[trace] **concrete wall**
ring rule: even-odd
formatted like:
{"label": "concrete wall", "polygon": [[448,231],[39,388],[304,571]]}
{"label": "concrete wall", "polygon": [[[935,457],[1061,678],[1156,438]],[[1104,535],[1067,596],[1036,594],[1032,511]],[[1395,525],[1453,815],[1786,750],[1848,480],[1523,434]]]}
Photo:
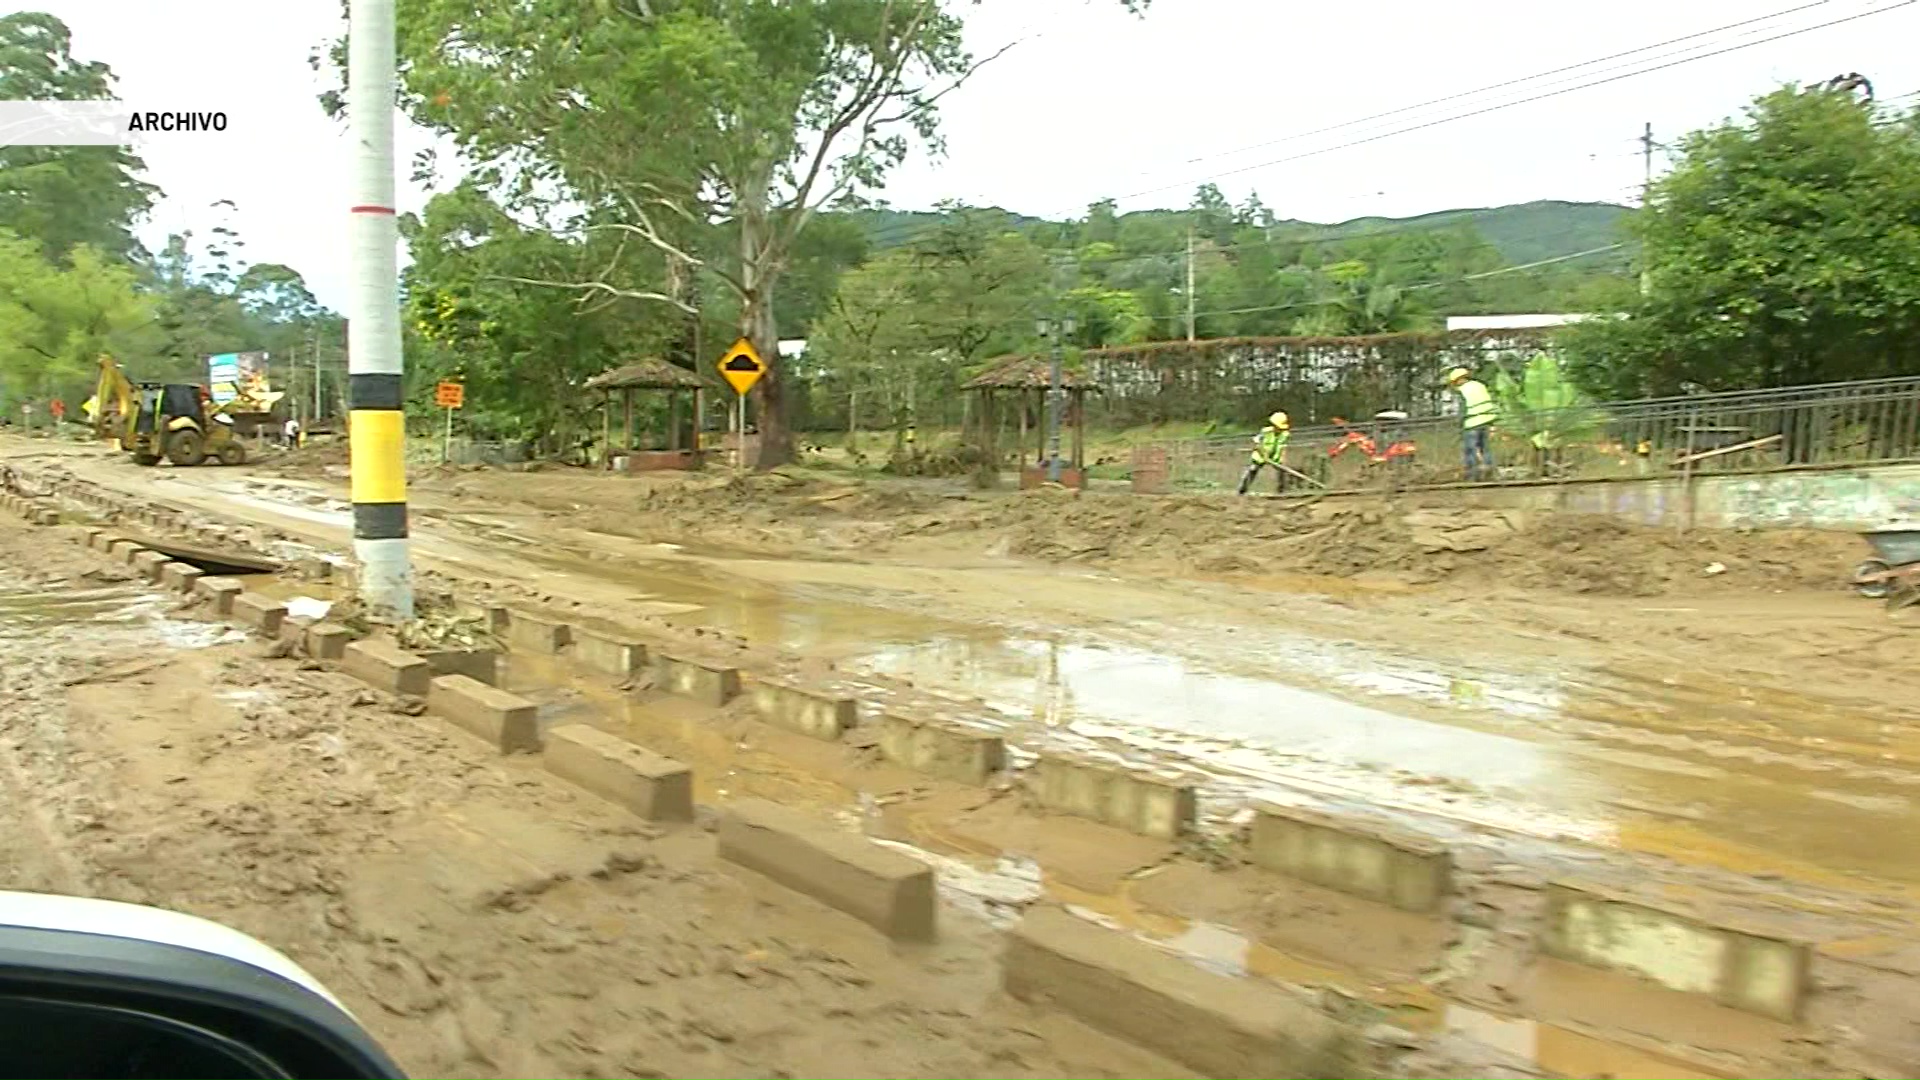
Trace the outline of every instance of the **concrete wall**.
{"label": "concrete wall", "polygon": [[1591,966],[1633,974],[1677,991],[1706,995],[1726,1005],[1789,1022],[1797,1019],[1810,986],[1811,946],[1748,928],[1722,925],[1719,921],[1578,884],[1556,883],[1548,889],[1547,921],[1540,946],[1547,955]]}
{"label": "concrete wall", "polygon": [[1043,808],[1076,815],[1156,838],[1172,840],[1193,828],[1196,812],[1195,786],[1164,774],[1045,751],[1036,762],[1028,789]]}
{"label": "concrete wall", "polygon": [[1257,866],[1329,888],[1422,914],[1436,910],[1451,887],[1452,860],[1449,852],[1437,842],[1396,832],[1372,823],[1338,819],[1295,808],[1266,804],[1257,806],[1251,833],[1251,857]]}
{"label": "concrete wall", "polygon": [[[1761,474],[1705,475],[1694,478],[1694,525],[1703,528],[1772,528],[1789,527],[1865,531],[1904,521],[1920,522],[1920,465],[1889,465],[1850,469],[1805,469]],[[1461,488],[1448,491],[1446,498],[1463,505],[1505,509],[1545,510],[1606,515],[1649,526],[1675,526],[1686,518],[1685,484],[1679,476],[1664,475],[1655,477]]]}

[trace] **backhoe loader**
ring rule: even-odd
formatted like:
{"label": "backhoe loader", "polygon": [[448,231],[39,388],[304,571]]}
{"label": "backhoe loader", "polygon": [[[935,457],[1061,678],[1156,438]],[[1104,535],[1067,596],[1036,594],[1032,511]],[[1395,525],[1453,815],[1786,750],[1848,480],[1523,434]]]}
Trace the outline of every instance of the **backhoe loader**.
{"label": "backhoe loader", "polygon": [[132,383],[109,355],[99,357],[100,374],[95,395],[85,406],[100,438],[111,438],[139,464],[152,466],[164,457],[177,466],[200,465],[211,455],[223,464],[238,465],[246,460],[246,447],[234,434],[227,407],[211,408],[205,387],[191,384]]}

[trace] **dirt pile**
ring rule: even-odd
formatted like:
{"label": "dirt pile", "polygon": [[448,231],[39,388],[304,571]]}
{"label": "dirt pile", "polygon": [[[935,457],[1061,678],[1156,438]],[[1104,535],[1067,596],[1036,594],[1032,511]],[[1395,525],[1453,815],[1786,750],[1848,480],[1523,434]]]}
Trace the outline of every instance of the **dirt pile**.
{"label": "dirt pile", "polygon": [[1491,581],[1551,591],[1648,597],[1697,588],[1742,590],[1834,587],[1857,552],[1854,538],[1810,531],[1696,531],[1686,535],[1602,517],[1481,510],[1441,510],[1382,505],[1319,503],[1280,509],[1259,503],[1205,499],[1166,501],[1077,498],[1017,498],[984,515],[982,525],[1005,530],[1007,553],[1045,559],[1143,559],[1170,561],[1209,574],[1301,573],[1341,577],[1378,576],[1418,584],[1450,580]]}
{"label": "dirt pile", "polygon": [[[1056,562],[1135,563],[1161,573],[1221,576],[1294,574],[1383,579],[1413,584],[1486,581],[1575,594],[1649,596],[1687,590],[1766,590],[1834,587],[1862,554],[1854,538],[1818,532],[1698,530],[1687,535],[1603,518],[1435,506],[1432,500],[1284,500],[1186,496],[1147,498],[1043,489],[1006,493],[973,491],[958,483],[850,480],[842,475],[798,469],[763,474],[623,479],[521,477],[500,494],[596,531],[642,539],[757,553],[912,557],[937,549]],[[462,480],[453,494],[478,496],[494,475]]]}
{"label": "dirt pile", "polygon": [[273,456],[261,462],[256,471],[261,474],[293,478],[315,479],[344,474],[349,465],[348,442],[343,438],[324,441],[281,452],[275,452]]}

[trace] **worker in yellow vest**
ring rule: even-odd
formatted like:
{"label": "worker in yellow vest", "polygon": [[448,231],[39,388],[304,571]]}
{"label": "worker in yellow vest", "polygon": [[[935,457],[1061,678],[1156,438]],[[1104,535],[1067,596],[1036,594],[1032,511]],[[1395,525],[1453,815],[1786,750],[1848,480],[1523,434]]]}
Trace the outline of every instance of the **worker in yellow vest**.
{"label": "worker in yellow vest", "polygon": [[1497,412],[1497,408],[1490,392],[1484,384],[1473,378],[1467,369],[1457,367],[1448,372],[1447,383],[1461,397],[1463,463],[1467,481],[1493,479],[1495,475],[1490,446],[1490,437]]}
{"label": "worker in yellow vest", "polygon": [[1247,494],[1262,468],[1271,466],[1276,472],[1276,493],[1285,493],[1288,473],[1285,464],[1285,453],[1290,437],[1290,419],[1284,411],[1275,411],[1268,419],[1268,423],[1255,437],[1248,465],[1239,484],[1238,494],[1243,496]]}

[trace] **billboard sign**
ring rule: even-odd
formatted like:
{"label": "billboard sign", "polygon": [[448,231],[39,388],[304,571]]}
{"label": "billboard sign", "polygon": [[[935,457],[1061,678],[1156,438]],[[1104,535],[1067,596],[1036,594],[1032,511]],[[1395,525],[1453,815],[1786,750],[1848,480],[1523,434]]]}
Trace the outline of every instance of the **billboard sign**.
{"label": "billboard sign", "polygon": [[268,352],[244,352],[212,355],[207,357],[208,382],[211,400],[216,406],[225,405],[239,397],[258,402],[270,402],[270,388],[267,380]]}

